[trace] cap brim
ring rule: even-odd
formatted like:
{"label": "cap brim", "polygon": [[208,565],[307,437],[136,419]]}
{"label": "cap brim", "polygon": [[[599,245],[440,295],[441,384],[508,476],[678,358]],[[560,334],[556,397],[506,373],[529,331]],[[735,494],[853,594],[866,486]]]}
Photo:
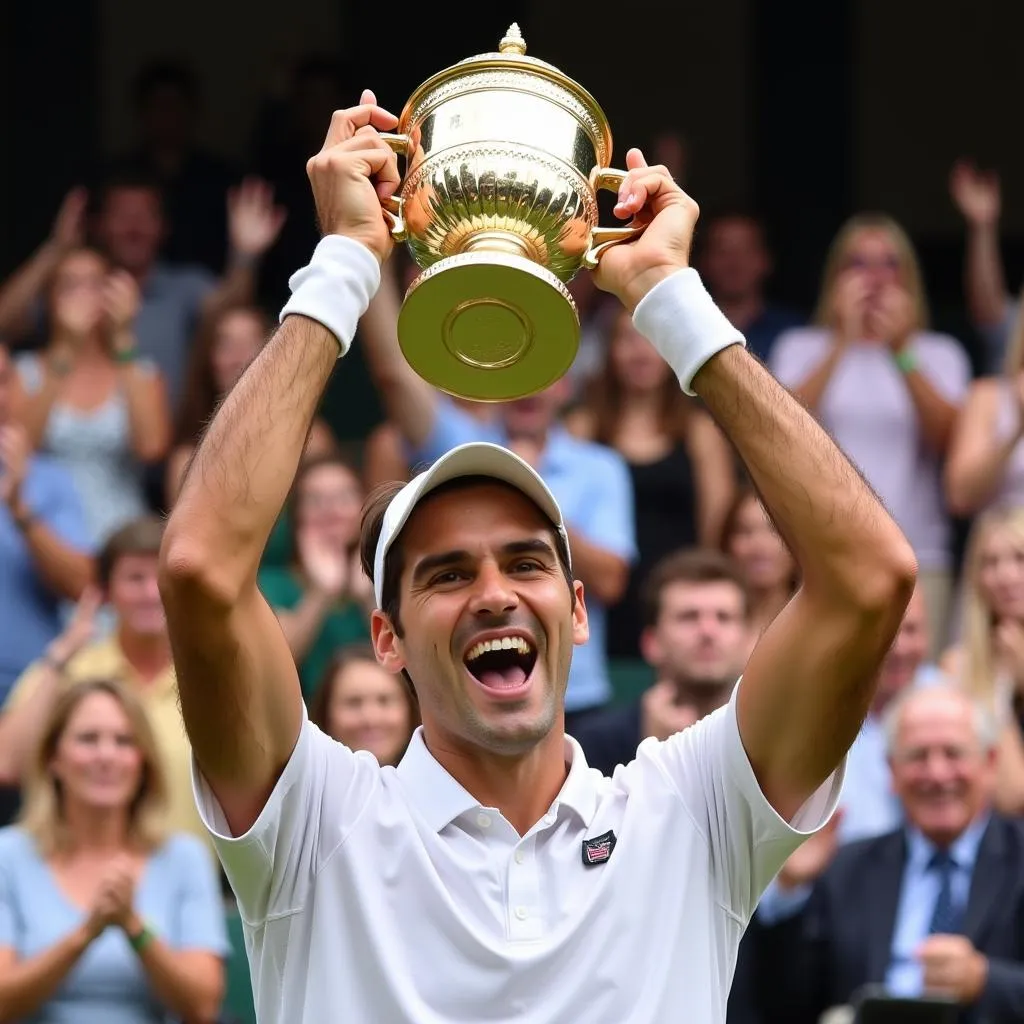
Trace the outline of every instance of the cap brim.
{"label": "cap brim", "polygon": [[474,442],[453,448],[438,459],[426,470],[415,477],[392,499],[385,513],[375,555],[373,586],[378,607],[382,605],[383,571],[388,550],[405,525],[412,512],[421,500],[441,485],[460,478],[475,476],[487,477],[514,487],[532,501],[549,518],[564,542],[566,557],[569,557],[568,540],[559,506],[551,492],[537,472],[521,458],[502,446],[486,442]]}

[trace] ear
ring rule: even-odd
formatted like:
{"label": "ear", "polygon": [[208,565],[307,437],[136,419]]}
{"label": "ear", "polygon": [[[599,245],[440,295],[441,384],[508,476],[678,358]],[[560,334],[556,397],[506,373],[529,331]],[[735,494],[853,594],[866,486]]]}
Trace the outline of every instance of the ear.
{"label": "ear", "polygon": [[370,619],[371,639],[378,662],[388,671],[397,674],[405,668],[404,656],[402,652],[402,643],[388,617],[380,609],[374,609]]}
{"label": "ear", "polygon": [[648,626],[643,629],[639,639],[639,649],[642,657],[651,667],[660,668],[664,656],[663,648],[655,628]]}
{"label": "ear", "polygon": [[581,646],[589,640],[589,620],[585,604],[583,583],[575,579],[573,584],[575,599],[573,611],[573,625],[572,632],[574,645]]}

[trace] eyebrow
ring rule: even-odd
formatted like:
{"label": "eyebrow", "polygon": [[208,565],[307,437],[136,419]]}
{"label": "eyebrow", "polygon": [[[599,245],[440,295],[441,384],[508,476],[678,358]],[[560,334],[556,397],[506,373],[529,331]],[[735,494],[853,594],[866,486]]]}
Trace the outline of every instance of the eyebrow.
{"label": "eyebrow", "polygon": [[[418,562],[413,572],[412,580],[413,584],[421,584],[430,574],[438,569],[471,561],[473,557],[469,551],[457,549],[426,556]],[[552,545],[540,537],[508,542],[499,549],[499,555],[506,556],[521,554],[531,554],[542,555],[554,561],[557,557]]]}

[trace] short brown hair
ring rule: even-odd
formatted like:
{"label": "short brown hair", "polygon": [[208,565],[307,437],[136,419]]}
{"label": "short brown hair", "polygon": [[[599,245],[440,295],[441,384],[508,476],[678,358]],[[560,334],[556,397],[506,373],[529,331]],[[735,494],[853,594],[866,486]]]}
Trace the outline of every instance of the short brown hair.
{"label": "short brown hair", "polygon": [[665,556],[651,570],[643,584],[641,598],[645,627],[656,626],[662,610],[662,599],[667,588],[677,583],[696,584],[725,582],[733,585],[739,590],[743,601],[744,615],[748,614],[751,603],[748,585],[739,567],[730,557],[714,549],[698,548],[686,548]]}
{"label": "short brown hair", "polygon": [[159,556],[164,530],[164,520],[155,516],[145,516],[128,523],[113,533],[105,542],[98,556],[98,581],[104,589],[108,586],[115,565],[123,557],[132,555]]}
{"label": "short brown hair", "polygon": [[50,770],[50,764],[73,713],[84,700],[94,693],[106,693],[118,702],[131,724],[134,740],[143,758],[141,783],[129,809],[129,838],[138,848],[148,852],[158,847],[167,836],[166,814],[168,799],[167,783],[155,736],[144,707],[132,690],[114,679],[97,678],[80,682],[69,687],[60,695],[46,722],[27,773],[23,805],[19,819],[21,826],[35,841],[41,853],[46,857],[66,848],[72,838],[68,834],[60,787]]}
{"label": "short brown hair", "polygon": [[[391,502],[406,484],[402,482],[392,482],[378,486],[367,498],[362,513],[360,539],[360,559],[363,570],[372,582],[376,549],[383,525],[384,517]],[[404,567],[404,553],[400,544],[393,542],[384,561],[381,594],[381,610],[388,618],[398,636],[402,637],[402,628],[399,621],[400,601],[400,582]],[[518,488],[499,479],[481,475],[472,475],[449,480],[429,492],[421,501],[455,490],[484,484],[505,486],[522,495]],[[557,556],[575,605],[574,578],[570,567],[568,550],[555,526],[551,523]],[[551,522],[545,514],[545,521]]]}

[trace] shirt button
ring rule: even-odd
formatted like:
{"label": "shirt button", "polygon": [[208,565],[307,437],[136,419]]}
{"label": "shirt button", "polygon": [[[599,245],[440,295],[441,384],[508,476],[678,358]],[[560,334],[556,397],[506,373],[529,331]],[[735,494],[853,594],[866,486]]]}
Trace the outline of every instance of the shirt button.
{"label": "shirt button", "polygon": [[491,824],[491,817],[482,812],[477,815],[476,822],[482,828],[488,828]]}
{"label": "shirt button", "polygon": [[527,919],[527,912],[526,907],[520,906],[515,909],[515,915],[517,919],[521,921]]}
{"label": "shirt button", "polygon": [[514,857],[517,864],[522,864],[525,859],[525,853],[521,850],[516,850]]}

